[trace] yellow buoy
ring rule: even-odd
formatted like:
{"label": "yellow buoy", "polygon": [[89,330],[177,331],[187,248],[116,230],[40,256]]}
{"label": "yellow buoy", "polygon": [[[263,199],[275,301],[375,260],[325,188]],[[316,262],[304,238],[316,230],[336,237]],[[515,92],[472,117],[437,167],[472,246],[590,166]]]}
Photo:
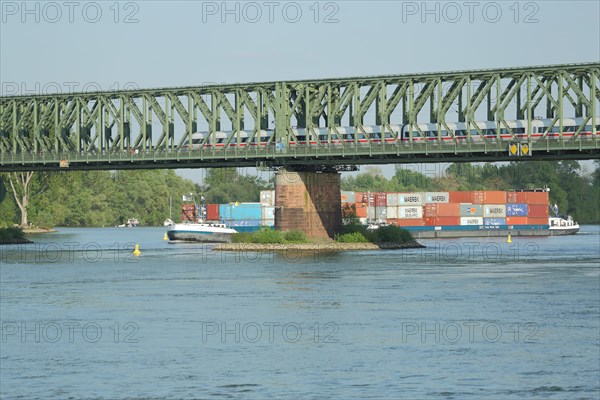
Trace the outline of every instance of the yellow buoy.
{"label": "yellow buoy", "polygon": [[512,243],[511,236],[512,235],[508,234],[507,243]]}
{"label": "yellow buoy", "polygon": [[139,249],[139,244],[135,244],[135,247],[133,253],[134,256],[139,256],[141,253]]}
{"label": "yellow buoy", "polygon": [[168,240],[168,237],[166,232],[165,231],[163,238],[163,240]]}

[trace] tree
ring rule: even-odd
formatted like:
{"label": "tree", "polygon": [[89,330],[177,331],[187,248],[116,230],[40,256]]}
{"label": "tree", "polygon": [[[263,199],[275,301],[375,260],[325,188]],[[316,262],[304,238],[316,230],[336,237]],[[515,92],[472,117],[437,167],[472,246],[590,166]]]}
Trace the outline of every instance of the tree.
{"label": "tree", "polygon": [[8,179],[15,201],[21,212],[21,221],[20,226],[24,227],[29,225],[28,222],[28,210],[30,195],[30,186],[34,171],[29,172],[8,173]]}
{"label": "tree", "polygon": [[260,195],[260,191],[268,188],[270,185],[261,178],[257,176],[245,175],[240,175],[236,168],[214,168],[208,170],[204,183],[200,188],[201,191],[208,203],[224,203],[237,201],[242,202],[254,202],[258,201]]}

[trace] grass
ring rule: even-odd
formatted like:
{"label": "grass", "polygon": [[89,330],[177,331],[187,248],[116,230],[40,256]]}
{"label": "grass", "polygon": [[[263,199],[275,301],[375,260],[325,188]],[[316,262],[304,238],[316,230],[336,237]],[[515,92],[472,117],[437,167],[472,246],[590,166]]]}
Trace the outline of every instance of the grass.
{"label": "grass", "polygon": [[[383,226],[373,230],[368,230],[366,226],[358,223],[351,223],[344,226],[342,233],[336,236],[335,241],[342,243],[398,243],[400,244],[414,241],[414,239],[408,231],[396,226]],[[304,233],[300,231],[279,231],[268,228],[262,228],[255,232],[246,232],[233,234],[232,243],[284,244],[308,243],[310,242]]]}
{"label": "grass", "polygon": [[0,228],[0,240],[21,239],[25,237],[23,230],[19,227],[9,227],[7,228]]}
{"label": "grass", "polygon": [[278,231],[268,228],[261,228],[260,230],[251,233],[247,232],[234,234],[232,238],[232,242],[237,243],[249,243],[272,244],[303,243],[308,243],[309,241],[304,233],[300,231]]}

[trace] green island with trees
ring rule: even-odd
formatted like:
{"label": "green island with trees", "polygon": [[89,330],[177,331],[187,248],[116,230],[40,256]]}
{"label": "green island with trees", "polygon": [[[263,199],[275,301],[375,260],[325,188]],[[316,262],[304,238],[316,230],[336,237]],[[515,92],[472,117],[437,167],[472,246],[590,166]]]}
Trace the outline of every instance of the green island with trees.
{"label": "green island with trees", "polygon": [[[264,228],[252,233],[248,232],[233,234],[231,245],[219,245],[217,249],[226,250],[248,250],[250,247],[238,246],[238,244],[252,244],[252,250],[273,250],[273,246],[261,246],[265,245],[287,245],[281,249],[320,249],[324,250],[343,249],[356,249],[361,248],[368,249],[383,248],[390,249],[423,247],[413,237],[409,231],[396,226],[383,226],[376,229],[368,229],[366,225],[359,224],[358,219],[354,218],[342,227],[342,232],[335,237],[336,246],[330,247],[327,243],[310,241],[302,231],[277,231],[270,228]],[[317,246],[304,247],[305,244],[312,244]],[[360,246],[367,243],[373,246]]]}
{"label": "green island with trees", "polygon": [[[258,202],[260,190],[273,189],[273,179],[267,180],[255,175],[243,175],[236,168],[206,169],[202,185],[176,175],[174,170],[73,171],[47,172],[0,173],[0,227],[22,226],[55,227],[95,227],[116,226],[131,218],[137,218],[142,226],[160,226],[170,211],[170,196],[172,200],[173,219],[177,219],[182,201],[181,195],[190,192],[203,194],[208,203],[247,202]],[[600,160],[595,160],[593,172],[584,170],[578,161],[523,161],[507,163],[486,164],[457,163],[449,165],[442,174],[429,173],[441,164],[430,164],[397,166],[394,176],[387,180],[379,167],[366,167],[365,172],[342,177],[342,190],[384,192],[532,189],[546,187],[550,188],[550,201],[557,204],[562,214],[572,215],[580,224],[600,224]],[[357,232],[345,232],[353,235],[358,238]],[[344,237],[339,240],[351,240]]]}

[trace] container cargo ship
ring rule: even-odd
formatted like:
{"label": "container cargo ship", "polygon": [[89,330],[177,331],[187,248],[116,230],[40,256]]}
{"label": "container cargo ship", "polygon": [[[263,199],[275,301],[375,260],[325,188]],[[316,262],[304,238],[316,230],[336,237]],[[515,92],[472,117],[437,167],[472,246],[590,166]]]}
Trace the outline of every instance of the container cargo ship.
{"label": "container cargo ship", "polygon": [[[579,226],[570,216],[559,217],[556,206],[550,208],[549,189],[533,190],[425,192],[407,192],[399,193],[377,192],[341,192],[341,212],[344,219],[356,218],[363,224],[368,225],[374,228],[383,225],[396,225],[410,231],[415,238],[446,238],[469,237],[518,236],[550,236],[574,234],[578,232]],[[204,204],[200,207],[194,204],[183,204],[182,209],[182,221],[189,224],[200,221],[216,225],[225,226],[238,232],[252,232],[264,227],[275,228],[275,192],[267,190],[260,193],[260,202],[250,203]],[[555,215],[550,217],[551,208]]]}
{"label": "container cargo ship", "polygon": [[428,192],[403,193],[342,192],[343,212],[345,217],[351,217],[355,215],[363,222],[372,226],[389,225],[396,225],[410,231],[415,238],[442,238],[512,236],[552,236],[574,234],[579,231],[579,225],[569,216],[559,217],[556,205],[554,208],[555,216],[550,216],[549,189],[533,190]]}

